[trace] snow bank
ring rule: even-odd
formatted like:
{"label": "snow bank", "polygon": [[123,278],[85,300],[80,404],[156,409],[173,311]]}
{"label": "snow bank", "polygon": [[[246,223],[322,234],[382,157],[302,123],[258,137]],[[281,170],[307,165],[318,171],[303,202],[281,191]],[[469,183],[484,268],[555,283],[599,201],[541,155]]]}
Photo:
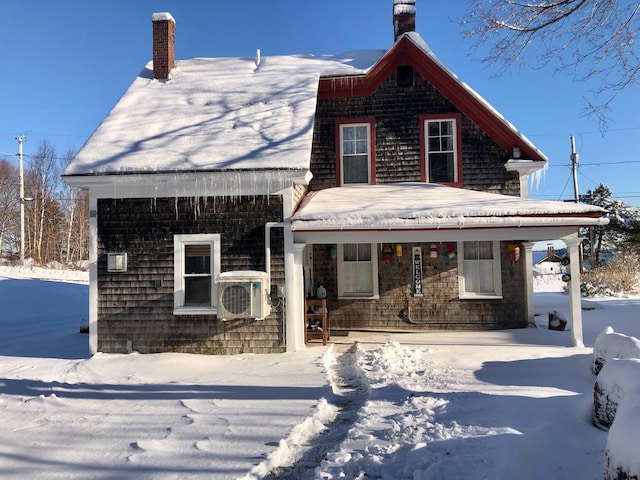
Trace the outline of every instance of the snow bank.
{"label": "snow bank", "polygon": [[0,277],[15,278],[31,278],[47,280],[52,280],[72,282],[80,282],[84,283],[89,281],[89,275],[88,271],[78,270],[70,270],[61,264],[52,265],[45,267],[39,267],[32,264],[24,266],[14,266],[0,265]]}
{"label": "snow bank", "polygon": [[593,360],[592,368],[594,373],[598,374],[607,361],[616,358],[640,358],[640,340],[634,337],[614,332],[613,328],[609,326],[597,337],[594,345]]}

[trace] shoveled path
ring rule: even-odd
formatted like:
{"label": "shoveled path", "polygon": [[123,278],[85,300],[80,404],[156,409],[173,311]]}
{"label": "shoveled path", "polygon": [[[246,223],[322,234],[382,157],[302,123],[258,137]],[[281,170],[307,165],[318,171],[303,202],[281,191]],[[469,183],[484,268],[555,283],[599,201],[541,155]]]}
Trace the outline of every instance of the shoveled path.
{"label": "shoveled path", "polygon": [[360,409],[364,404],[367,398],[367,384],[357,365],[356,360],[357,343],[353,342],[335,343],[330,347],[333,360],[328,369],[329,380],[334,394],[333,398],[328,400],[338,408],[338,413],[334,420],[326,425],[326,429],[314,438],[312,442],[305,447],[304,454],[291,466],[271,472],[265,479],[294,480],[304,480],[316,478],[314,472],[329,451],[334,450],[347,436],[349,430],[356,420]]}

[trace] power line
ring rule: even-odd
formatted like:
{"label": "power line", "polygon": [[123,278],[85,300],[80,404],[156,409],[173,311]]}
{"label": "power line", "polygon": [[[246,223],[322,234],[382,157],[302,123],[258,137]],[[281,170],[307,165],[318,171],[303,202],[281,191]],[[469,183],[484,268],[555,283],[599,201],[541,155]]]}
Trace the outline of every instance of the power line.
{"label": "power line", "polygon": [[[548,133],[532,134],[530,133],[525,136],[530,137],[566,137],[570,133]],[[636,131],[640,130],[640,126],[638,127],[631,127],[615,129],[607,129],[605,133],[614,133],[632,131]],[[574,135],[579,136],[598,134],[602,136],[603,132],[599,130],[595,130],[593,131],[575,132]]]}
{"label": "power line", "polygon": [[[592,162],[580,163],[580,166],[607,166],[621,164],[633,164],[640,163],[640,160],[630,160],[628,161],[624,161],[602,162]],[[571,164],[562,164],[560,165],[549,165],[549,167],[571,167]]]}

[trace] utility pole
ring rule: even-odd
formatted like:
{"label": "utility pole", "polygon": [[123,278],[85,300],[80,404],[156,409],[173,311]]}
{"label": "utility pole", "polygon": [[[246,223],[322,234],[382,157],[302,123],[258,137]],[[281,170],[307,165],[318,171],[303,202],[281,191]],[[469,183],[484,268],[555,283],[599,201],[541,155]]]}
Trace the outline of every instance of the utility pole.
{"label": "utility pole", "polygon": [[23,162],[23,143],[26,139],[25,135],[21,135],[17,137],[18,143],[19,174],[20,200],[20,229],[21,227],[20,236],[20,255],[21,265],[25,266],[25,208],[24,185]]}
{"label": "utility pole", "polygon": [[[572,165],[573,182],[574,190],[574,199],[575,203],[579,203],[579,193],[578,186],[577,169],[579,161],[579,155],[576,151],[575,146],[575,140],[573,134],[570,135],[571,145],[571,155],[570,157]],[[582,273],[584,269],[584,250],[582,244],[580,244],[579,251],[580,273]],[[591,249],[593,246],[591,242]],[[593,255],[592,257],[592,264],[593,262]],[[591,234],[591,227],[590,232]]]}
{"label": "utility pole", "polygon": [[575,149],[575,139],[572,133],[570,137],[571,141],[571,157],[573,178],[574,194],[575,203],[579,203],[578,183],[577,174],[577,169],[579,161],[579,155]]}

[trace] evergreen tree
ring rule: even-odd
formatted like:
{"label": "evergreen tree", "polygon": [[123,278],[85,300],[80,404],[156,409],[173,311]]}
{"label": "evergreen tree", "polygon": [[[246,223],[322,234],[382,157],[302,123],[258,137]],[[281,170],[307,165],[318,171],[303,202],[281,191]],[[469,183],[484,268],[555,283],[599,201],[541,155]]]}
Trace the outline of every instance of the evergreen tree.
{"label": "evergreen tree", "polygon": [[593,266],[600,266],[602,262],[602,256],[603,252],[617,253],[623,251],[640,252],[640,210],[625,202],[612,198],[612,192],[606,185],[601,184],[595,189],[589,190],[583,195],[579,195],[580,202],[601,207],[606,210],[605,217],[609,219],[609,224],[605,226],[599,226],[584,230],[582,235],[587,238],[585,251]]}

